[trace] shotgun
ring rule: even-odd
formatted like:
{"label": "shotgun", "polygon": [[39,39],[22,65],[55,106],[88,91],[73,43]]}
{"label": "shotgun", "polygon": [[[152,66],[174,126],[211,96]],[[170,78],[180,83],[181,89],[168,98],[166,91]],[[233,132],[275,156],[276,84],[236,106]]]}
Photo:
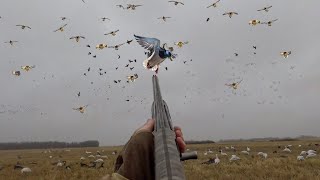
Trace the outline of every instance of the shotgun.
{"label": "shotgun", "polygon": [[154,137],[155,153],[155,180],[182,180],[186,179],[185,176],[183,165],[181,162],[182,161],[190,159],[197,159],[197,152],[182,153],[180,152],[176,142],[176,136],[172,124],[171,118],[168,107],[166,103],[162,98],[159,83],[158,78],[155,74],[152,78],[153,85],[153,89],[154,101],[152,105],[152,118],[156,121],[153,133]]}

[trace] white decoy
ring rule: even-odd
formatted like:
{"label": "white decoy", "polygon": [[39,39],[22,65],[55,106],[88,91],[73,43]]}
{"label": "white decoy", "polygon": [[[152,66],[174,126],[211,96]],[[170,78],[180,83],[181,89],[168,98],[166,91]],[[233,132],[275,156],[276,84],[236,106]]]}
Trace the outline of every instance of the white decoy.
{"label": "white decoy", "polygon": [[227,146],[224,148],[227,150],[229,150],[229,147]]}
{"label": "white decoy", "polygon": [[303,145],[298,145],[298,147],[301,147]]}
{"label": "white decoy", "polygon": [[283,148],[283,152],[286,152],[291,153],[291,150],[287,147],[286,146],[284,150]]}
{"label": "white decoy", "polygon": [[304,156],[300,156],[302,155],[298,156],[297,155],[297,160],[300,161],[301,161],[305,160]]}
{"label": "white decoy", "polygon": [[30,168],[26,167],[25,167],[21,169],[21,173],[31,173],[32,172]]}
{"label": "white decoy", "polygon": [[97,163],[101,163],[105,161],[102,159],[98,159],[93,162]]}
{"label": "white decoy", "polygon": [[300,156],[305,155],[308,153],[305,151],[301,151]]}
{"label": "white decoy", "polygon": [[309,150],[308,149],[307,154],[315,154],[318,153],[314,150]]}
{"label": "white decoy", "polygon": [[95,158],[95,156],[93,155],[89,155],[88,158]]}
{"label": "white decoy", "polygon": [[264,153],[262,152],[258,152],[257,155],[262,155]]}
{"label": "white decoy", "polygon": [[101,158],[101,155],[97,154],[96,157],[97,158]]}
{"label": "white decoy", "polygon": [[266,154],[268,153],[263,153],[262,156],[265,160],[266,159],[268,155]]}
{"label": "white decoy", "polygon": [[83,157],[81,157],[80,160],[85,160],[85,158]]}
{"label": "white decoy", "polygon": [[57,163],[57,167],[61,167],[65,165],[65,161],[61,162],[59,162]]}
{"label": "white decoy", "polygon": [[229,147],[233,150],[236,148],[233,146]]}
{"label": "white decoy", "polygon": [[49,156],[50,159],[52,159],[52,156]]}
{"label": "white decoy", "polygon": [[92,154],[92,152],[87,151],[84,153],[88,154]]}
{"label": "white decoy", "polygon": [[227,153],[222,152],[222,151],[221,149],[220,154],[223,156],[227,156]]}
{"label": "white decoy", "polygon": [[307,158],[315,157],[317,154],[313,153],[308,154],[310,153],[308,153],[306,157]]}
{"label": "white decoy", "polygon": [[248,147],[247,146],[247,151],[250,152],[250,148]]}
{"label": "white decoy", "polygon": [[242,155],[243,154],[249,155],[249,152],[247,151],[241,151]]}
{"label": "white decoy", "polygon": [[104,155],[102,155],[101,158],[108,159],[108,156]]}
{"label": "white decoy", "polygon": [[213,153],[213,150],[212,152],[210,148],[207,152],[209,153]]}
{"label": "white decoy", "polygon": [[235,155],[232,155],[231,159],[230,157],[230,161],[236,161],[241,159],[237,156]]}
{"label": "white decoy", "polygon": [[206,152],[204,152],[204,154],[206,157],[208,153]]}
{"label": "white decoy", "polygon": [[292,147],[292,145],[287,145],[287,147]]}
{"label": "white decoy", "polygon": [[216,153],[216,158],[214,159],[214,163],[217,164],[221,163],[220,162],[220,159],[219,159],[217,154]]}

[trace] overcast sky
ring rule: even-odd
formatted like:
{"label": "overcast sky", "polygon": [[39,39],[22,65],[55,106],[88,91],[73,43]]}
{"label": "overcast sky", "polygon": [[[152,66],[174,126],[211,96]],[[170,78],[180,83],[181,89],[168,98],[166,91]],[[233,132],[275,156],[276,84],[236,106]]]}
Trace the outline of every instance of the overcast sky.
{"label": "overcast sky", "polygon": [[[136,42],[122,46],[117,52],[113,49],[96,50],[94,46],[99,43],[114,45],[133,39],[133,34],[149,37],[155,37],[171,46],[178,41],[189,41],[189,44],[174,50],[178,57],[175,61],[165,61],[159,72],[159,77],[162,95],[169,107],[174,125],[180,125],[187,140],[242,138],[309,135],[319,136],[320,118],[319,103],[320,99],[319,38],[320,26],[318,22],[318,9],[320,1],[282,0],[244,0],[240,1],[222,0],[216,8],[205,8],[213,2],[209,0],[195,1],[182,1],[186,4],[175,6],[166,1],[152,0],[145,1],[107,0],[86,0],[85,4],[80,0],[0,0],[0,55],[1,59],[0,74],[0,142],[17,141],[45,141],[49,140],[68,141],[99,140],[102,145],[118,145],[126,142],[134,130],[146,121],[151,115],[151,106],[153,99],[151,78],[154,73],[143,68],[142,61],[146,58],[143,48]],[[279,18],[271,27],[265,25],[249,26],[248,21],[254,19],[267,21]],[[134,11],[119,9],[116,4],[144,4]],[[126,75],[139,74],[137,82],[126,84]],[[224,84],[239,81],[243,79],[237,90],[231,89]],[[84,115],[72,109],[89,103]],[[78,43],[68,38],[81,34],[87,38]],[[227,11],[235,11],[239,14],[231,18],[221,15]],[[35,69],[25,72],[19,68],[25,65],[35,65]],[[280,56],[281,51],[293,51],[287,60]],[[268,13],[256,10],[269,5],[273,6]],[[102,34],[120,29],[116,36],[106,36]],[[64,32],[52,32],[67,22]],[[32,29],[21,30],[16,24],[29,25]],[[21,76],[17,77],[11,74],[11,70],[21,70]],[[129,60],[137,59],[137,63],[130,63],[131,70],[125,67]],[[10,40],[20,41],[12,46],[3,42]],[[173,17],[164,22],[156,18],[166,16]],[[101,17],[108,17],[112,21],[101,22]],[[103,76],[99,76],[99,68],[106,72]],[[114,84],[114,80],[122,79],[121,83]],[[65,21],[60,20],[62,16],[68,17]],[[92,48],[86,48],[87,43]],[[169,67],[167,72],[163,67]],[[81,96],[76,96],[80,90]],[[90,72],[86,71],[91,66]],[[257,46],[256,50],[251,46]]]}

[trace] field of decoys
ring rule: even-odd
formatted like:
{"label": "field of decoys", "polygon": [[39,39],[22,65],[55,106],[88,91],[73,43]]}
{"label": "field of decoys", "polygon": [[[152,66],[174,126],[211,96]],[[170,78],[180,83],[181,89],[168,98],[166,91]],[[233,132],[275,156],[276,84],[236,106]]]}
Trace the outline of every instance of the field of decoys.
{"label": "field of decoys", "polygon": [[[252,142],[248,141],[228,142],[221,142],[213,144],[191,145],[187,145],[187,151],[197,150],[198,154],[198,159],[184,162],[184,166],[187,179],[319,179],[320,171],[318,167],[320,166],[320,160],[318,156],[319,149],[319,139],[305,139],[294,141],[264,141]],[[116,158],[122,147],[79,148],[75,148],[32,150],[22,150],[0,151],[0,179],[21,179],[21,178],[34,179],[98,179],[113,172]]]}
{"label": "field of decoys", "polygon": [[[151,81],[152,75],[157,74],[160,79],[162,95],[169,106],[174,125],[181,125],[186,140],[211,140],[270,137],[296,137],[300,135],[320,136],[320,112],[318,107],[320,87],[319,58],[318,51],[320,45],[316,36],[320,29],[316,21],[316,10],[320,2],[291,0],[280,1],[270,0],[257,1],[253,0],[234,1],[230,0],[180,1],[104,0],[31,0],[27,2],[19,0],[1,0],[0,5],[0,79],[1,83],[0,104],[0,142],[55,141],[72,142],[98,138],[101,148],[79,148],[20,150],[0,150],[0,179],[96,179],[111,173],[118,153],[134,131],[151,116],[151,105],[153,101]],[[184,162],[187,179],[320,179],[319,138],[290,141],[222,141],[212,144],[188,144],[188,150],[197,152],[200,159]]]}

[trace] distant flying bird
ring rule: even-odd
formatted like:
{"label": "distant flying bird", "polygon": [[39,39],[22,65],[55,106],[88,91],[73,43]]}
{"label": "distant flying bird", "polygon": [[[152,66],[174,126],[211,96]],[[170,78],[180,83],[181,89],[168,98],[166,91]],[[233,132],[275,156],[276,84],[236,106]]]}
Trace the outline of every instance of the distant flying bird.
{"label": "distant flying bird", "polygon": [[131,67],[130,70],[132,71],[134,68],[135,67]]}
{"label": "distant flying bird", "polygon": [[227,12],[222,15],[228,15],[230,19],[231,18],[232,18],[233,15],[238,15],[238,13],[236,12]]}
{"label": "distant flying bird", "polygon": [[100,19],[103,21],[107,20],[111,20],[109,18],[105,17],[104,17]]}
{"label": "distant flying bird", "polygon": [[21,72],[19,71],[12,71],[12,74],[16,76],[20,76],[21,74]]}
{"label": "distant flying bird", "polygon": [[17,41],[13,41],[11,40],[3,43],[8,43],[12,46],[15,45],[13,44],[19,42]]}
{"label": "distant flying bird", "polygon": [[120,46],[124,45],[125,44],[127,43],[121,43],[123,44],[119,44],[114,46],[110,46],[107,48],[115,48],[113,49],[118,50]]}
{"label": "distant flying bird", "polygon": [[136,74],[128,76],[127,77],[128,81],[133,82],[138,78],[138,75]]}
{"label": "distant flying bird", "polygon": [[257,46],[253,46],[254,49],[257,49]]}
{"label": "distant flying bird", "polygon": [[172,0],[167,2],[171,2],[175,4],[173,5],[178,5],[179,4],[184,5],[184,3],[178,1],[174,1],[173,2]]}
{"label": "distant flying bird", "polygon": [[78,91],[77,96],[80,97],[80,92],[79,93]]}
{"label": "distant flying bird", "polygon": [[206,7],[208,8],[213,7],[217,7],[217,3],[221,1],[219,0],[217,1],[212,4]]}
{"label": "distant flying bird", "polygon": [[101,43],[101,44],[96,45],[96,49],[103,50],[101,49],[107,48],[107,44],[105,44]]}
{"label": "distant flying bird", "polygon": [[239,82],[235,82],[230,84],[225,84],[225,85],[230,87],[234,89],[235,91],[238,87],[238,86],[242,81],[241,79]]}
{"label": "distant flying bird", "polygon": [[206,21],[207,22],[211,19],[209,18],[207,18]]}
{"label": "distant flying bird", "polygon": [[288,58],[289,56],[290,54],[291,56],[291,51],[285,51],[283,52],[282,52],[279,54],[285,58]]}
{"label": "distant flying bird", "polygon": [[21,66],[21,69],[27,71],[27,72],[32,69],[36,67],[35,66],[31,66],[27,65],[25,66]]}
{"label": "distant flying bird", "polygon": [[91,48],[91,46],[90,45],[86,45],[86,47]]}
{"label": "distant flying bird", "polygon": [[84,2],[86,1],[82,0],[83,3],[86,3]]}
{"label": "distant flying bird", "polygon": [[62,22],[63,21],[67,19],[66,17],[61,17]]}
{"label": "distant flying bird", "polygon": [[134,36],[139,44],[146,49],[150,51],[149,53],[150,55],[143,63],[143,64],[146,69],[150,69],[153,71],[158,72],[159,65],[167,58],[170,58],[171,60],[176,57],[176,55],[171,53],[168,49],[167,51],[164,46],[162,47],[160,47],[160,40],[155,38],[153,38],[143,37],[135,35]]}
{"label": "distant flying bird", "polygon": [[123,5],[117,5],[115,6],[123,9],[125,9]]}
{"label": "distant flying bird", "polygon": [[125,43],[129,44],[134,40],[127,40],[127,42]]}
{"label": "distant flying bird", "polygon": [[184,42],[180,41],[175,43],[174,44],[180,48],[184,45],[190,43],[187,41]]}
{"label": "distant flying bird", "polygon": [[61,31],[59,32],[63,32],[65,27],[68,25],[66,24],[64,24],[64,25],[55,30],[54,32]]}
{"label": "distant flying bird", "polygon": [[249,26],[250,25],[254,26],[261,23],[261,21],[254,19],[255,20],[250,20],[249,22]]}
{"label": "distant flying bird", "polygon": [[124,67],[129,67],[129,64],[128,64]]}
{"label": "distant flying bird", "polygon": [[172,17],[167,17],[163,16],[156,19],[161,19],[166,22],[167,19]]}
{"label": "distant flying bird", "polygon": [[130,9],[135,10],[137,6],[138,7],[143,5],[128,4],[127,5],[127,9]]}
{"label": "distant flying bird", "polygon": [[269,10],[272,6],[267,6],[269,7],[263,7],[262,9],[256,10],[259,11],[263,11],[268,12]]}
{"label": "distant flying bird", "polygon": [[114,30],[116,31],[112,31],[108,33],[104,34],[105,35],[109,35],[112,34],[110,35],[115,36],[118,31],[119,33],[119,30]]}
{"label": "distant flying bird", "polygon": [[15,25],[22,28],[20,29],[25,29],[26,28],[31,29],[31,27],[26,25]]}
{"label": "distant flying bird", "polygon": [[85,37],[84,36],[74,36],[68,39],[75,39],[77,43],[78,41],[79,43],[80,37],[81,39],[85,39]]}
{"label": "distant flying bird", "polygon": [[80,112],[80,113],[84,113],[85,112],[85,108],[89,106],[87,105],[83,106],[81,106],[77,108],[73,108],[73,110],[76,110]]}
{"label": "distant flying bird", "polygon": [[239,54],[238,53],[234,53],[235,56],[237,57]]}
{"label": "distant flying bird", "polygon": [[275,19],[267,22],[263,22],[260,24],[267,24],[268,26],[272,26],[272,23],[278,20],[279,19]]}

